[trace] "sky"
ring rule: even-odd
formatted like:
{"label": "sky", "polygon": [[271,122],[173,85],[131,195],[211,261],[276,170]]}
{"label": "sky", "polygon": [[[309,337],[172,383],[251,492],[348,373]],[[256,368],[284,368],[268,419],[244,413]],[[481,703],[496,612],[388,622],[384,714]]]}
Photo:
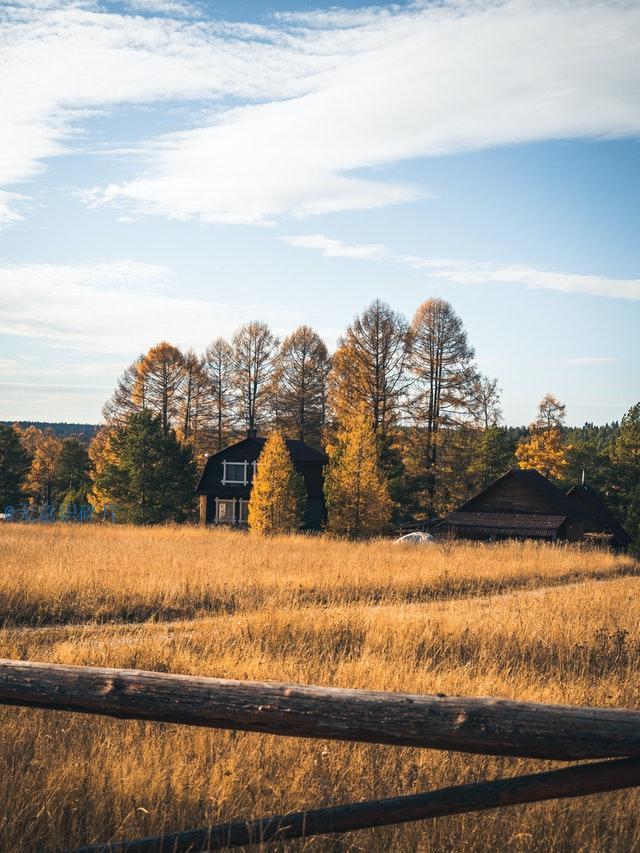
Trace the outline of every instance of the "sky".
{"label": "sky", "polygon": [[411,319],[420,302],[435,295],[448,300],[464,322],[481,371],[499,380],[506,424],[528,424],[546,391],[566,402],[568,424],[617,421],[640,396],[640,0],[436,0],[384,4],[177,0],[0,0],[0,419],[95,422],[119,375],[134,358],[162,339],[201,352],[213,339],[252,319],[265,320],[282,338],[303,322],[315,327],[331,348],[354,316],[378,296]]}

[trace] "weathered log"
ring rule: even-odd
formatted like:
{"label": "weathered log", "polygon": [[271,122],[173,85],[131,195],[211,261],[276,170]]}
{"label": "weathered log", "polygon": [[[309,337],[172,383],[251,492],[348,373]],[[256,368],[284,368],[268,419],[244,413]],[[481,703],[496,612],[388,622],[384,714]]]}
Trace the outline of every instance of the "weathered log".
{"label": "weathered log", "polygon": [[0,703],[97,714],[121,718],[166,722],[294,736],[422,747],[486,754],[563,760],[618,757],[640,755],[640,711],[540,704],[491,698],[473,698],[377,692],[288,684],[236,681],[137,671],[0,660]]}
{"label": "weathered log", "polygon": [[559,770],[500,780],[456,786],[416,795],[355,803],[265,818],[251,822],[237,822],[159,836],[80,848],[72,853],[184,853],[194,853],[281,840],[344,832],[553,799],[577,797],[640,785],[640,759],[634,758],[574,766]]}

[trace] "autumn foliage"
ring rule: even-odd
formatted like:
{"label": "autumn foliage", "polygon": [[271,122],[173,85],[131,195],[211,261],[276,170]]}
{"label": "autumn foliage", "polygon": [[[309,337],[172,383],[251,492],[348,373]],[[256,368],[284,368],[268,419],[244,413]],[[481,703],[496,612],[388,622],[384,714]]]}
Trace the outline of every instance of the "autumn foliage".
{"label": "autumn foliage", "polygon": [[274,431],[268,438],[264,446],[253,482],[248,509],[248,521],[251,532],[269,535],[295,532],[301,528],[306,495],[302,478],[295,470],[281,432]]}

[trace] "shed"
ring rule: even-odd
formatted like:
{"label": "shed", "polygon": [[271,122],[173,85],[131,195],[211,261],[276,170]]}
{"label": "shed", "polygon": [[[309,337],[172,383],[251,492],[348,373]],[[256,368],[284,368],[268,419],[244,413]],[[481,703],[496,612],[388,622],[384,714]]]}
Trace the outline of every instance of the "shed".
{"label": "shed", "polygon": [[604,545],[618,551],[626,551],[631,541],[631,537],[609,509],[598,492],[589,485],[584,483],[571,487],[567,493],[570,498],[579,504],[586,513],[585,530],[585,539],[595,543]]}
{"label": "shed", "polygon": [[460,538],[490,541],[509,539],[536,539],[550,541],[566,540],[576,541],[582,538],[586,514],[581,506],[536,470],[515,468],[508,471],[445,518],[436,530],[440,535],[447,534]]}

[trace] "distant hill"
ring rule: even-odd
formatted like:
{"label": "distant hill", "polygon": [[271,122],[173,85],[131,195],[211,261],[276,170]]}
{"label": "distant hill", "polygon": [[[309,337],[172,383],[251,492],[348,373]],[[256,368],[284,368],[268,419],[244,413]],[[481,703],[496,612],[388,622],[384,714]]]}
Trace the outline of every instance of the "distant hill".
{"label": "distant hill", "polygon": [[1,424],[10,424],[16,423],[22,428],[33,426],[41,430],[50,430],[55,435],[60,438],[64,438],[70,436],[74,436],[78,437],[88,444],[99,428],[96,424],[56,422],[18,421],[0,421]]}

